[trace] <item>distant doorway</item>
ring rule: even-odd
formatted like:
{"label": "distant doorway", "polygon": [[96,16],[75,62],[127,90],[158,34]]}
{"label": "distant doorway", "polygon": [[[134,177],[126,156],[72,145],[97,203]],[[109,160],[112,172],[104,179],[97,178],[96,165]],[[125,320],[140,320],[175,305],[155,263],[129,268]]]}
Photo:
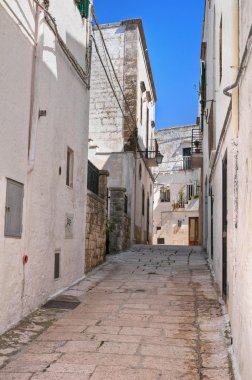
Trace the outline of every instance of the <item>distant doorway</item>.
{"label": "distant doorway", "polygon": [[197,217],[190,217],[189,220],[189,245],[191,245],[196,246],[194,245],[199,245],[199,218]]}

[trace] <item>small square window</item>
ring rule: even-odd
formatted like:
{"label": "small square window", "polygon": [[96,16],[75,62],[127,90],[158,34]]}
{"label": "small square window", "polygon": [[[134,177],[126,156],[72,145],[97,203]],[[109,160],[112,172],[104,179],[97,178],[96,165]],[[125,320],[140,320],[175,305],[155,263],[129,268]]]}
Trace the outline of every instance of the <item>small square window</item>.
{"label": "small square window", "polygon": [[74,156],[73,149],[72,151],[69,147],[67,150],[67,159],[66,176],[66,185],[70,187],[73,187],[73,170],[74,160]]}
{"label": "small square window", "polygon": [[165,244],[165,239],[163,238],[158,238],[157,240],[157,244]]}

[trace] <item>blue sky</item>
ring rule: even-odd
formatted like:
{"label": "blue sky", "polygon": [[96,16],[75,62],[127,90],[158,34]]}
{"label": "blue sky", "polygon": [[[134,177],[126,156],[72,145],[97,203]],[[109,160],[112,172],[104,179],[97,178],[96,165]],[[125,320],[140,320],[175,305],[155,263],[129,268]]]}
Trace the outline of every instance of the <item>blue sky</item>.
{"label": "blue sky", "polygon": [[195,123],[197,115],[197,92],[194,85],[198,88],[199,76],[199,62],[204,0],[182,0],[178,1],[174,0],[120,0],[94,0],[94,6],[100,23],[106,23],[119,21],[130,18],[142,18],[154,77],[158,100],[156,107],[156,129],[172,126]]}

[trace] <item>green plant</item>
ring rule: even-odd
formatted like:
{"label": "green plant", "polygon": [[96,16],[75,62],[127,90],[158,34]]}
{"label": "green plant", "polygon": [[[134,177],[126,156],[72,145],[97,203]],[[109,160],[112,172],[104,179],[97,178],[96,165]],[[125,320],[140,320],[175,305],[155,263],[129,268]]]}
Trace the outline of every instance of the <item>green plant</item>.
{"label": "green plant", "polygon": [[183,206],[186,200],[185,199],[184,189],[182,187],[179,191],[178,196],[178,202],[180,206]]}
{"label": "green plant", "polygon": [[199,148],[200,144],[200,141],[199,140],[195,140],[194,143],[195,147],[198,148]]}

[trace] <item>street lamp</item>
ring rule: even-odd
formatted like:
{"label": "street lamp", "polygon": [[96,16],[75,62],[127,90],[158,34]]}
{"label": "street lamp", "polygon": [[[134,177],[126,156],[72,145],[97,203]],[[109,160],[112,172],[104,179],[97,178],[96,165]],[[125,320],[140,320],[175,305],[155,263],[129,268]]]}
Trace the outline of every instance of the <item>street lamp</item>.
{"label": "street lamp", "polygon": [[140,153],[144,153],[146,156],[146,158],[150,158],[155,159],[158,165],[161,164],[164,156],[159,152],[161,151],[150,151],[144,150],[146,151],[137,151]]}
{"label": "street lamp", "polygon": [[164,156],[158,151],[156,155],[156,158],[157,164],[161,164]]}

